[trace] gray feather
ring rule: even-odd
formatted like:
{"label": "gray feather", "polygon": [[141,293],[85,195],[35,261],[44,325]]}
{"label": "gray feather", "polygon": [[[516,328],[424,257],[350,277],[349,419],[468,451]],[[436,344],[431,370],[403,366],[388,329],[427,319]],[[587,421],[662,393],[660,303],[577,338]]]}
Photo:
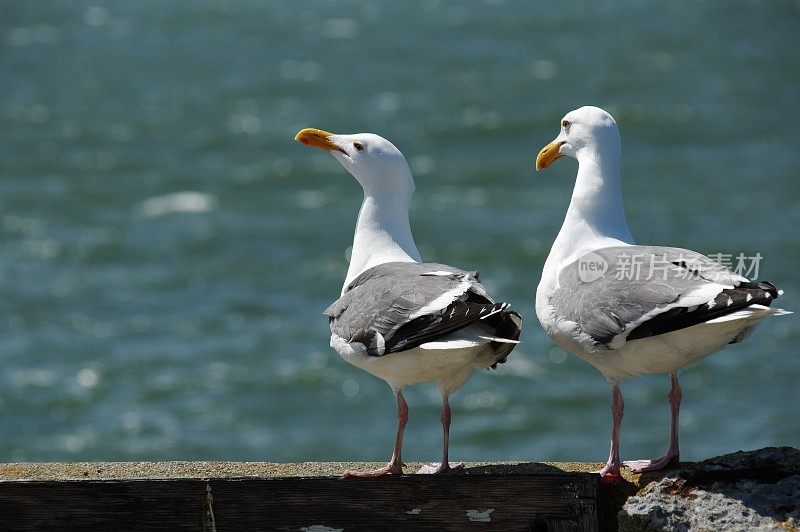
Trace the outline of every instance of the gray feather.
{"label": "gray feather", "polygon": [[[667,309],[683,296],[712,282],[733,287],[748,281],[720,264],[698,253],[678,248],[647,246],[606,247],[593,252],[592,259],[604,261],[606,268],[602,276],[592,279],[582,267],[585,256],[563,268],[559,277],[559,287],[550,299],[556,315],[576,323],[580,330],[587,334],[599,345],[606,345],[623,332],[632,332],[628,328],[649,313],[661,309]],[[638,272],[634,267],[640,265]]]}
{"label": "gray feather", "polygon": [[[331,332],[350,342],[358,342],[366,345],[369,355],[380,356],[414,347],[424,341],[431,341],[477,321],[488,312],[499,309],[507,314],[506,305],[498,307],[477,279],[477,272],[468,272],[448,266],[434,263],[386,263],[369,269],[356,278],[345,290],[341,297],[324,311],[330,319]],[[453,301],[441,310],[419,315],[419,311],[438,298],[452,292]],[[378,334],[383,338],[386,350],[374,348],[380,344],[374,339]],[[402,327],[401,334],[393,338]]]}

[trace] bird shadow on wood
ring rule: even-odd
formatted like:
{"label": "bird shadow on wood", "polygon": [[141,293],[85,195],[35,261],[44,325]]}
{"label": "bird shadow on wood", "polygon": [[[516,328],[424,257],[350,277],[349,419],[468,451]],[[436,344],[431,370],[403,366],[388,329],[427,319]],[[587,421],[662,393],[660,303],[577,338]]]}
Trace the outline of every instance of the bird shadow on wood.
{"label": "bird shadow on wood", "polygon": [[522,462],[518,463],[509,463],[491,464],[471,466],[465,468],[464,473],[468,475],[495,474],[501,475],[514,474],[524,475],[537,474],[569,474],[573,473],[548,464],[535,462]]}

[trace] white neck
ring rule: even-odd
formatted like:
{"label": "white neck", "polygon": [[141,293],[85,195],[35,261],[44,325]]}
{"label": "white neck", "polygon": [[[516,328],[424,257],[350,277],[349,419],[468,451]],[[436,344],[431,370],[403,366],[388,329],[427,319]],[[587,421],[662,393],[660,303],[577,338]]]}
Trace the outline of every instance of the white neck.
{"label": "white neck", "polygon": [[371,267],[388,262],[417,262],[421,260],[412,236],[408,214],[412,190],[397,197],[390,197],[385,192],[371,193],[366,191],[356,225],[349,269],[342,290],[360,274]]}
{"label": "white neck", "polygon": [[633,244],[633,239],[629,230],[624,211],[620,170],[620,150],[617,146],[606,146],[602,158],[597,148],[585,147],[578,151],[577,156],[579,167],[571,201],[561,229],[553,245],[545,265],[543,276],[549,275],[555,277],[562,267],[590,251],[609,246]]}

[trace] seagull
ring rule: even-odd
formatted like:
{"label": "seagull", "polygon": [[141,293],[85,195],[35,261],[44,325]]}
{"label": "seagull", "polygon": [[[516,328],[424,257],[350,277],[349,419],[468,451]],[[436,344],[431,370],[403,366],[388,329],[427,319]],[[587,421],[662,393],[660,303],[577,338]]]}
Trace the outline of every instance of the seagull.
{"label": "seagull", "polygon": [[401,392],[406,385],[435,380],[442,397],[443,454],[441,464],[423,466],[419,473],[449,474],[463,470],[463,464],[449,464],[448,454],[451,413],[448,397],[463,385],[476,368],[493,368],[504,362],[517,343],[521,329],[521,317],[504,302],[495,302],[479,281],[478,272],[468,272],[446,265],[422,262],[410,230],[409,207],[415,187],[411,172],[404,156],[392,143],[375,134],[339,135],[308,127],[297,134],[294,140],[327,151],[353,175],[363,188],[364,197],[357,220],[349,266],[340,297],[324,312],[329,318],[331,333],[330,346],[346,361],[386,381],[394,392],[397,406],[397,432],[391,461],[381,469],[362,472],[346,471],[345,476],[366,476],[399,475],[403,474],[401,452],[409,408]]}
{"label": "seagull", "polygon": [[546,260],[536,295],[536,314],[545,331],[557,345],[594,365],[609,382],[612,392],[612,435],[608,463],[598,472],[609,482],[620,478],[619,435],[624,406],[619,384],[621,379],[656,373],[670,374],[671,388],[668,398],[671,409],[670,444],[664,457],[624,462],[634,472],[656,471],[679,459],[678,420],[682,395],[677,370],[733,343],[742,342],[765,317],[789,313],[769,306],[783,292],[771,283],[752,281],[699,253],[681,248],[635,245],[624,214],[620,169],[621,141],[616,122],[610,114],[599,108],[586,106],[564,115],[559,136],[540,151],[535,162],[537,170],[545,168],[564,155],[577,159],[579,167],[572,198],[563,223]]}

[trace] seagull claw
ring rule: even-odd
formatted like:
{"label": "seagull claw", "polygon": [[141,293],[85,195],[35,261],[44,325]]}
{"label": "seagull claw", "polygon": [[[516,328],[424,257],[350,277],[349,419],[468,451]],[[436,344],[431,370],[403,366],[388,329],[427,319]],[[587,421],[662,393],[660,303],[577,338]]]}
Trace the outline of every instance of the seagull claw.
{"label": "seagull claw", "polygon": [[599,470],[593,472],[601,475],[603,482],[608,483],[615,483],[623,480],[621,473],[619,464],[607,464]]}
{"label": "seagull claw", "polygon": [[391,462],[384,467],[375,470],[365,471],[358,471],[346,470],[343,475],[345,477],[349,477],[370,478],[384,476],[394,475],[398,476],[403,475],[403,464],[398,462],[398,463]]}
{"label": "seagull claw", "polygon": [[428,474],[445,475],[456,474],[462,471],[465,467],[463,463],[460,462],[455,464],[427,464],[422,466],[417,472],[419,474]]}
{"label": "seagull claw", "polygon": [[640,473],[660,470],[666,467],[672,463],[679,463],[679,458],[677,454],[667,453],[665,456],[651,460],[639,460],[625,461],[624,465],[628,467],[633,471],[637,473]]}

